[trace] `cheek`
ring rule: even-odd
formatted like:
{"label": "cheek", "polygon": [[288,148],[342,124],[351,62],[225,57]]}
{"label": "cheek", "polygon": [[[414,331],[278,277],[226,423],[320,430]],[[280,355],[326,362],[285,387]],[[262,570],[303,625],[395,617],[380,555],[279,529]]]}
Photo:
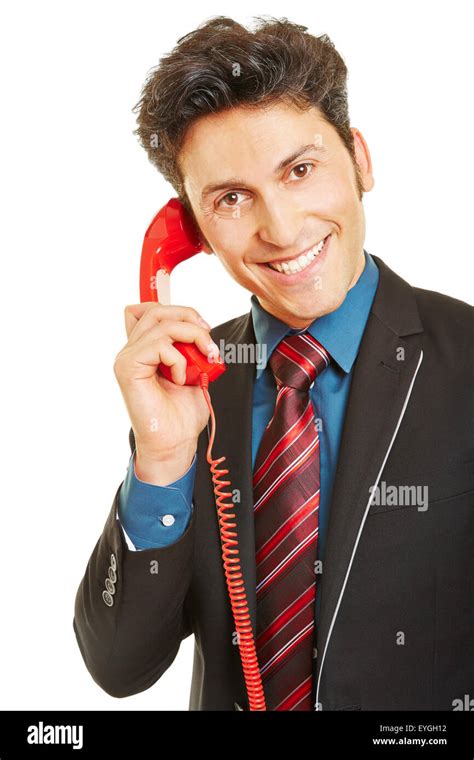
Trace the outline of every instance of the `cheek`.
{"label": "cheek", "polygon": [[212,245],[225,269],[231,273],[238,273],[240,276],[245,275],[246,267],[243,261],[246,253],[250,248],[248,233],[242,229],[241,220],[229,220],[226,225],[222,225],[223,229],[219,230],[219,234],[212,235]]}
{"label": "cheek", "polygon": [[345,217],[353,213],[355,204],[357,200],[356,194],[346,176],[339,175],[329,184],[325,194],[325,198],[328,209],[336,222],[343,226]]}
{"label": "cheek", "polygon": [[235,239],[233,242],[233,247],[225,247],[222,243],[220,247],[215,249],[222,264],[229,274],[233,276],[237,276],[240,278],[245,277],[246,272],[245,265],[243,262],[242,251],[241,247],[237,250],[235,247]]}
{"label": "cheek", "polygon": [[214,222],[209,231],[210,237],[215,251],[223,261],[225,260],[233,267],[240,257],[241,259],[241,253],[245,246],[246,235],[242,227],[241,220],[227,219]]}
{"label": "cheek", "polygon": [[321,200],[321,211],[327,218],[332,220],[342,227],[347,223],[347,218],[357,214],[357,209],[360,204],[355,179],[353,172],[352,164],[342,160],[339,164],[331,169],[330,173],[324,175],[320,174],[321,186],[318,185],[317,195]]}

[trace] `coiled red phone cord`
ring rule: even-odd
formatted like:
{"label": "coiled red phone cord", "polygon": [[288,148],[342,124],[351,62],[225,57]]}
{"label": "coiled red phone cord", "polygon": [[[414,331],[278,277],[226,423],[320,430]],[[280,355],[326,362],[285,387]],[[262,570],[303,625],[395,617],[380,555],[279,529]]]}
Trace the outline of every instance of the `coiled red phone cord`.
{"label": "coiled red phone cord", "polygon": [[207,460],[210,465],[219,520],[223,564],[237,635],[250,711],[266,711],[265,697],[259,668],[243,578],[240,566],[237,533],[233,530],[237,525],[231,521],[236,515],[225,511],[235,506],[230,500],[232,493],[221,491],[226,486],[231,486],[231,481],[220,479],[230,471],[226,469],[218,469],[218,465],[225,461],[225,456],[213,460],[211,453],[215,435],[216,426],[215,417],[208,389],[208,376],[203,372],[200,376],[200,385],[209,408],[211,419],[211,431],[207,453]]}

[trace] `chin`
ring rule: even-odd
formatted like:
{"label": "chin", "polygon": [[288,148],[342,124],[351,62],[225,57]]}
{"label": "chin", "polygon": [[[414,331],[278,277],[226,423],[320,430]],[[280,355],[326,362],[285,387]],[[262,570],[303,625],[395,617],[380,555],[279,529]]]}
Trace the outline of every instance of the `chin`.
{"label": "chin", "polygon": [[316,319],[321,317],[338,309],[344,300],[347,293],[347,291],[343,289],[331,293],[330,297],[327,297],[315,303],[308,304],[307,308],[302,309],[300,304],[293,314],[295,319],[304,321],[308,324]]}
{"label": "chin", "polygon": [[333,286],[325,299],[324,306],[324,313],[329,313],[338,309],[346,298],[349,289],[350,279],[344,277],[344,282],[342,282],[342,278]]}

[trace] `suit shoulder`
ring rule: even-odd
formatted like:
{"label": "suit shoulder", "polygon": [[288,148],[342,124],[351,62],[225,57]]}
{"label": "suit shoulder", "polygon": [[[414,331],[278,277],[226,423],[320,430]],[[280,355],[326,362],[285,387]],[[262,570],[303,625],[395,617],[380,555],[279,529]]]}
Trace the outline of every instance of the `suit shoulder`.
{"label": "suit shoulder", "polygon": [[467,344],[472,338],[473,316],[473,306],[463,301],[439,292],[413,287],[419,313],[425,334],[433,339],[438,344],[447,340],[452,347],[465,351]]}
{"label": "suit shoulder", "polygon": [[426,329],[431,323],[434,326],[446,325],[446,329],[457,330],[455,329],[468,330],[472,329],[473,307],[464,301],[455,298],[442,293],[425,289],[413,287],[421,319]]}
{"label": "suit shoulder", "polygon": [[412,287],[415,295],[420,312],[420,316],[429,315],[437,316],[443,318],[449,316],[450,318],[462,320],[472,320],[473,308],[470,304],[461,300],[439,292],[416,287]]}

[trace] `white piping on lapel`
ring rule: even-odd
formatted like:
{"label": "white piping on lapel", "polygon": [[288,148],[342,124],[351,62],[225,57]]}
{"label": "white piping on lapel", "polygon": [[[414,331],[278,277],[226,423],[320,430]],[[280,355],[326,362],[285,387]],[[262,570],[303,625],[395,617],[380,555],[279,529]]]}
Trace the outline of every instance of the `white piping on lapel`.
{"label": "white piping on lapel", "polygon": [[421,350],[419,359],[398,421],[386,453],[379,471],[374,485],[371,489],[371,493],[361,522],[348,567],[337,603],[329,629],[322,658],[317,685],[315,705],[315,710],[318,710],[319,700],[319,691],[320,683],[325,657],[335,622],[345,589],[359,541],[372,500],[374,496],[383,470],[399,429],[409,401],[419,368],[423,359],[423,350]]}

